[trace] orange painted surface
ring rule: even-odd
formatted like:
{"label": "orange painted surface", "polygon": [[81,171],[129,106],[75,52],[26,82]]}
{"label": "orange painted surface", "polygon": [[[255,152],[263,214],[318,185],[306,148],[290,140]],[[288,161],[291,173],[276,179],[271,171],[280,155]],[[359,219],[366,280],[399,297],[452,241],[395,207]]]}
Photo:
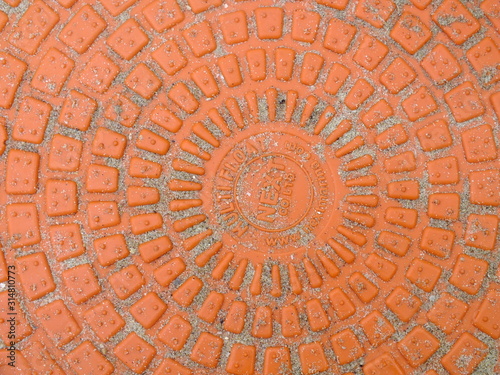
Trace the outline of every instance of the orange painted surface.
{"label": "orange painted surface", "polygon": [[10,0],[0,4],[0,337],[0,374],[190,374],[275,375],[300,374],[391,375],[500,374],[500,246],[498,240],[500,205],[500,4],[497,0],[471,1],[316,0],[288,1],[258,0]]}

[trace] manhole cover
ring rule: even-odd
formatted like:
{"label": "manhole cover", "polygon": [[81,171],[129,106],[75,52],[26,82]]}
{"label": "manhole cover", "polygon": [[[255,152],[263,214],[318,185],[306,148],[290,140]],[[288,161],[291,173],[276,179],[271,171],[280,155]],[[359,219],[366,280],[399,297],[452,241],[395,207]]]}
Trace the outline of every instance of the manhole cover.
{"label": "manhole cover", "polygon": [[499,118],[500,114],[500,3],[496,0],[475,1],[309,0],[300,1],[172,0],[5,0],[0,11],[0,283],[0,374],[234,374],[462,375],[499,373],[500,304],[498,227],[500,200]]}

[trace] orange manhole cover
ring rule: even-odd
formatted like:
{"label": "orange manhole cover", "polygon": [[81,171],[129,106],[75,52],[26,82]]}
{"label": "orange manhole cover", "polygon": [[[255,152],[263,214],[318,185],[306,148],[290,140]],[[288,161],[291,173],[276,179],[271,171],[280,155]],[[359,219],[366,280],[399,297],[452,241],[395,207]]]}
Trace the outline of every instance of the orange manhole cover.
{"label": "orange manhole cover", "polygon": [[498,233],[500,198],[499,118],[500,114],[500,3],[496,0],[475,1],[309,0],[300,1],[172,0],[6,0],[0,6],[0,230],[2,246],[0,257],[0,374],[192,374],[275,375],[280,374],[451,375],[500,374],[500,282]]}

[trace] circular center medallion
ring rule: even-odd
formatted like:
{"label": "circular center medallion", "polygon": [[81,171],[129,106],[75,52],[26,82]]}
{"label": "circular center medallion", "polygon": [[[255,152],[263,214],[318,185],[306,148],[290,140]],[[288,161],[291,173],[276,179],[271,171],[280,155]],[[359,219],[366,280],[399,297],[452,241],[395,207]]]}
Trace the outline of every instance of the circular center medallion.
{"label": "circular center medallion", "polygon": [[313,148],[314,141],[296,131],[292,134],[284,129],[281,131],[262,131],[244,134],[232,140],[231,145],[222,148],[221,153],[214,156],[215,172],[211,177],[213,206],[217,211],[219,224],[236,245],[259,251],[281,252],[293,250],[307,244],[312,240],[330,215],[333,198],[333,185],[332,176],[321,147]]}
{"label": "circular center medallion", "polygon": [[311,179],[306,169],[296,160],[290,156],[282,153],[266,153],[250,160],[240,169],[233,186],[236,206],[240,214],[249,224],[263,231],[274,232],[284,231],[293,228],[301,222],[310,210],[314,196],[314,191]]}

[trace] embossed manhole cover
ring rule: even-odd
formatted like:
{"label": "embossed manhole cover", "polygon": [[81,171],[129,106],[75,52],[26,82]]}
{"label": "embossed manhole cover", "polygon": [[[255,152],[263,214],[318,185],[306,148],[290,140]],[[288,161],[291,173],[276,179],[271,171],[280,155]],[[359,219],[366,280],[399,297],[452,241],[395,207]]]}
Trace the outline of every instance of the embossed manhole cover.
{"label": "embossed manhole cover", "polygon": [[0,374],[284,375],[289,374],[408,375],[500,374],[500,257],[498,239],[500,196],[499,120],[500,114],[500,3],[496,0],[356,0],[226,0],[3,0],[0,9]]}

